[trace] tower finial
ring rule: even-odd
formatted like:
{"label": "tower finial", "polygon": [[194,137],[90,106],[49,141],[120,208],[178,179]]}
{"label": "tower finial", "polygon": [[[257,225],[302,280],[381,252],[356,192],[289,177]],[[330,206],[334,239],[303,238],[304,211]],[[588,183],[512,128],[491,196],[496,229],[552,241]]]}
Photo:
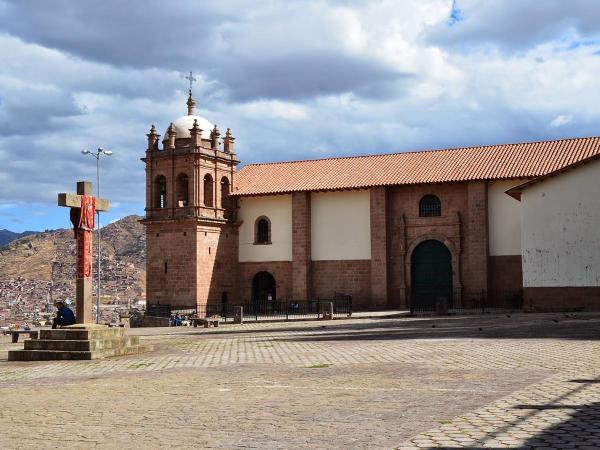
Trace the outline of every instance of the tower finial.
{"label": "tower finial", "polygon": [[195,101],[192,96],[191,91],[190,93],[187,102],[188,111],[188,115],[193,115],[195,110]]}
{"label": "tower finial", "polygon": [[184,77],[189,81],[190,86],[189,87],[189,94],[191,97],[192,93],[192,83],[197,81],[197,80],[193,75],[192,71],[190,71],[189,76]]}
{"label": "tower finial", "polygon": [[189,81],[189,94],[187,102],[188,111],[188,115],[193,115],[195,110],[195,102],[192,95],[192,83],[198,80],[194,77],[192,72],[190,70],[189,76],[184,77]]}
{"label": "tower finial", "polygon": [[223,140],[224,147],[224,151],[227,153],[233,153],[234,151],[234,143],[235,139],[232,134],[230,128],[227,128],[225,135],[225,137]]}
{"label": "tower finial", "polygon": [[211,148],[214,149],[218,149],[219,145],[219,141],[220,133],[218,129],[216,123],[213,129],[210,134],[211,144]]}

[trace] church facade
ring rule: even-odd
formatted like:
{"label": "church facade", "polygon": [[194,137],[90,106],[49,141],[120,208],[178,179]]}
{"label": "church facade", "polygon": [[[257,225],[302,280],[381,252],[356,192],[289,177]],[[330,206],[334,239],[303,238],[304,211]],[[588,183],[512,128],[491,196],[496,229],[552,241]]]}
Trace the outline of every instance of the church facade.
{"label": "church facade", "polygon": [[[523,284],[522,203],[507,194],[509,190],[600,153],[600,138],[591,138],[454,149],[247,165],[239,170],[233,135],[228,128],[222,137],[216,126],[195,113],[195,103],[190,93],[187,113],[169,125],[161,144],[154,125],[149,134],[145,158],[146,189],[147,302],[180,306],[234,303],[266,298],[298,301],[333,298],[337,294],[352,295],[353,309],[429,307],[442,298],[449,307],[467,308],[479,305],[483,298],[488,306],[507,307],[521,306]],[[543,303],[529,303],[530,309],[545,309]]]}

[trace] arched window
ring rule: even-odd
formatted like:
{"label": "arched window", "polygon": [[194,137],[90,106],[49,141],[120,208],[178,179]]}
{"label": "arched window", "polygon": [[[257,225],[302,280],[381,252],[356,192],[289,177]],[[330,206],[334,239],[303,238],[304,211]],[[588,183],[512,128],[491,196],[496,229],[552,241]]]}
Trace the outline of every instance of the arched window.
{"label": "arched window", "polygon": [[177,201],[176,205],[179,207],[183,207],[188,206],[189,202],[189,187],[188,176],[185,174],[181,174],[177,177],[176,184],[177,188],[176,195]]}
{"label": "arched window", "polygon": [[210,207],[214,207],[214,196],[213,179],[210,174],[206,174],[204,178],[204,185],[203,183],[204,191],[204,205]]}
{"label": "arched window", "polygon": [[165,208],[167,205],[167,182],[165,176],[160,175],[155,178],[155,208]]}
{"label": "arched window", "polygon": [[255,244],[271,244],[271,229],[270,222],[268,218],[264,216],[257,218],[255,225]]}
{"label": "arched window", "polygon": [[229,201],[230,185],[229,181],[227,177],[222,177],[221,180],[221,208],[224,209],[228,209],[229,205]]}
{"label": "arched window", "polygon": [[441,216],[441,203],[438,197],[430,194],[423,197],[420,202],[419,207],[419,217],[426,217]]}

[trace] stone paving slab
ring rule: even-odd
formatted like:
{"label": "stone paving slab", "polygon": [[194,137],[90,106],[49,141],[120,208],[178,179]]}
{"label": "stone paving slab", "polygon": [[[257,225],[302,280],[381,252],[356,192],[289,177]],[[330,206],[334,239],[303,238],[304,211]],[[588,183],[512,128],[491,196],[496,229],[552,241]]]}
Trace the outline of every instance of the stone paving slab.
{"label": "stone paving slab", "polygon": [[[0,448],[166,448],[174,445],[184,448],[392,448],[474,448],[596,447],[600,377],[600,315],[522,315],[515,316],[409,319],[366,319],[322,322],[254,324],[213,329],[175,328],[130,330],[144,343],[154,345],[157,351],[140,356],[84,362],[22,363],[6,362],[6,350],[19,347],[0,338]],[[71,431],[66,442],[61,441],[66,423]],[[17,405],[19,413],[15,414],[11,405]]]}
{"label": "stone paving slab", "polygon": [[562,375],[552,376],[540,383],[533,384],[510,395],[414,437],[399,447],[400,450],[454,448],[518,448],[522,449],[549,448],[569,449],[600,448],[600,378],[597,372],[591,374],[579,374],[578,378]]}

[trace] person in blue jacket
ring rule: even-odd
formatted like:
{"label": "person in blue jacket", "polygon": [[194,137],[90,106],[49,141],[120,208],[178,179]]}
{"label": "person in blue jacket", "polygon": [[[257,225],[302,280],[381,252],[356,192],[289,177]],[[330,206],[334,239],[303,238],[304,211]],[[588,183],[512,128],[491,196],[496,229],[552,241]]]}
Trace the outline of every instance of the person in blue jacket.
{"label": "person in blue jacket", "polygon": [[54,304],[57,308],[57,316],[53,319],[53,323],[52,327],[54,330],[58,326],[64,326],[71,325],[76,323],[75,316],[72,310],[68,307],[67,307],[63,302],[59,301]]}

